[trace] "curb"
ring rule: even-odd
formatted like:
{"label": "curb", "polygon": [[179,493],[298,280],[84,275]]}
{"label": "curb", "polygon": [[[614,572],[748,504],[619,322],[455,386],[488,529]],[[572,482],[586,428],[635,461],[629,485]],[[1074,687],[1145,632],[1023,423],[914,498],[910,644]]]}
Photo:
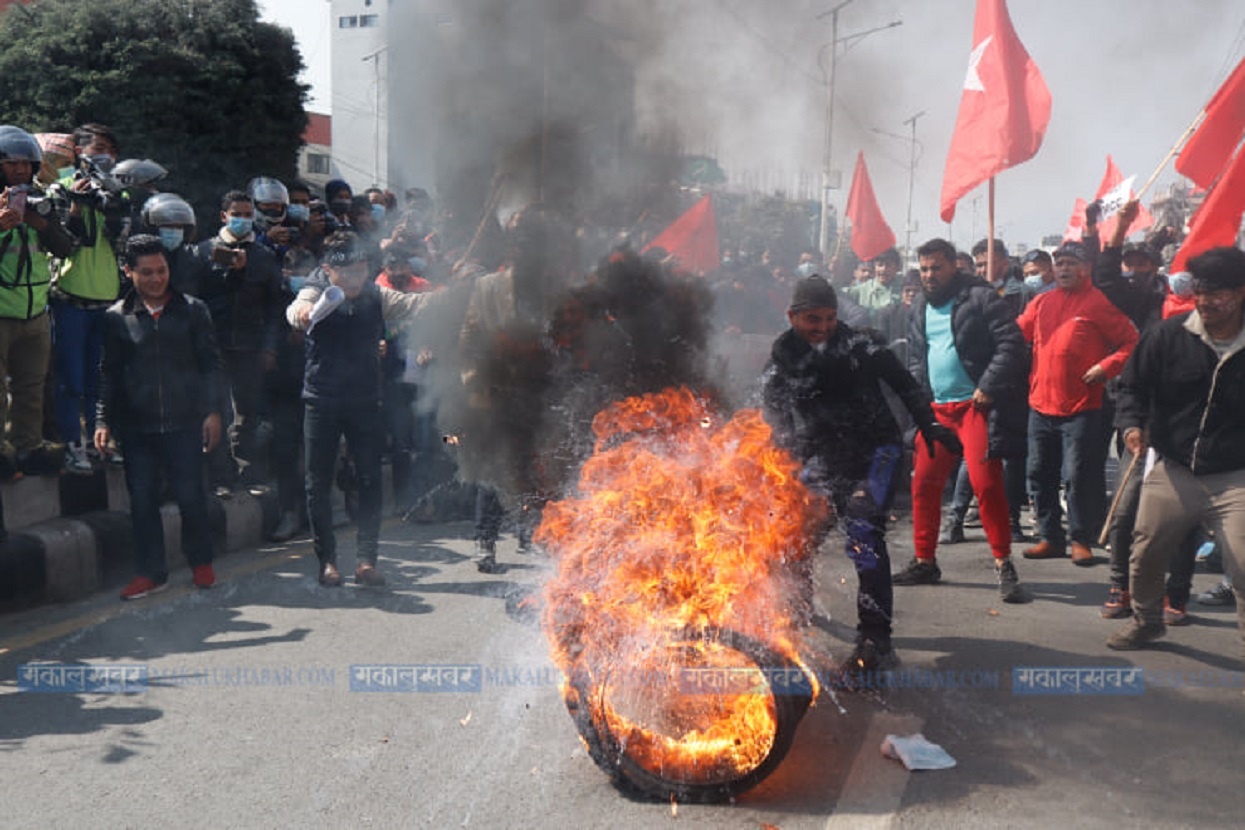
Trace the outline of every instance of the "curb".
{"label": "curb", "polygon": [[[45,603],[64,603],[87,596],[127,577],[133,570],[132,536],[129,513],[116,510],[97,510],[78,515],[37,522],[11,534],[0,546],[0,612]],[[209,515],[215,556],[261,544],[267,532],[275,525],[278,507],[275,492],[256,497],[241,492],[225,502],[209,496]],[[187,566],[181,548],[181,519],[176,504],[164,504],[161,513],[169,567],[173,569]]]}

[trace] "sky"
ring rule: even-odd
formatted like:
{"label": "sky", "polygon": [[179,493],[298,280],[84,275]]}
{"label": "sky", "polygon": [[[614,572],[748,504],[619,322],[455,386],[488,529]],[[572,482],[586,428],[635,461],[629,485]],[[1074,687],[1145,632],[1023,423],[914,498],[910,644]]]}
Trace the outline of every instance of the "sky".
{"label": "sky", "polygon": [[[1110,153],[1124,174],[1144,183],[1245,51],[1245,4],[1231,0],[1010,0],[1008,6],[1016,31],[1042,73],[1053,98],[1052,117],[1042,148],[1032,160],[999,175],[996,181],[996,230],[1004,241],[1034,246],[1044,235],[1062,233],[1077,197],[1093,198]],[[638,82],[637,107],[641,128],[677,122],[687,150],[715,155],[728,173],[755,172],[768,181],[793,181],[799,170],[818,182],[823,158],[826,93],[818,55],[831,36],[829,18],[817,17],[843,0],[582,0],[618,30],[641,33],[620,48],[635,55]],[[975,0],[853,0],[839,12],[839,39],[899,20],[903,23],[840,45],[837,58],[833,158],[843,182],[830,201],[842,209],[856,153],[863,149],[880,205],[902,245],[908,204],[910,116],[922,113],[916,122],[917,154],[912,205],[915,244],[938,235],[965,247],[986,233],[985,187],[962,199],[951,229],[937,218],[942,171],[955,120],[971,47]],[[265,17],[293,30],[309,69],[303,79],[313,87],[310,110],[329,111],[329,0],[259,0]],[[1180,180],[1169,164],[1148,197]]]}

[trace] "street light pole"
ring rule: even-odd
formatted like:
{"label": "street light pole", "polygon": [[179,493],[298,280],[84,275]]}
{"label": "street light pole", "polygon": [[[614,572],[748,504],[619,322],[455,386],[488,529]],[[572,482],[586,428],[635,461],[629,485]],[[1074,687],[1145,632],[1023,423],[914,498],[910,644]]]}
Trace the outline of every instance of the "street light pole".
{"label": "street light pole", "polygon": [[844,0],[828,12],[822,13],[818,18],[829,15],[831,19],[831,32],[826,74],[827,82],[826,122],[822,178],[822,191],[819,236],[819,247],[824,260],[828,262],[831,253],[829,245],[830,221],[830,192],[832,188],[832,152],[834,93],[836,56],[835,51],[838,38],[838,13],[853,0]]}
{"label": "street light pole", "polygon": [[913,229],[912,216],[914,189],[914,180],[917,142],[916,137],[916,120],[926,113],[921,110],[902,123],[910,124],[912,133],[911,138],[909,179],[905,247],[905,256],[910,260],[912,256],[911,238]]}

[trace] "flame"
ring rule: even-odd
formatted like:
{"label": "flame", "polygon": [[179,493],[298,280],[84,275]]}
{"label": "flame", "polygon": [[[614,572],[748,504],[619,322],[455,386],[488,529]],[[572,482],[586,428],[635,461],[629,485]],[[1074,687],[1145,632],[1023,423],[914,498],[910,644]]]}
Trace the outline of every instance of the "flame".
{"label": "flame", "polygon": [[[799,463],[772,443],[770,429],[756,409],[740,410],[725,423],[710,403],[684,387],[622,400],[599,413],[594,420],[595,451],[582,468],[576,496],[548,505],[534,537],[556,562],[556,573],[544,589],[544,624],[554,659],[568,681],[562,689],[573,712],[585,705],[594,721],[607,725],[630,759],[643,768],[677,780],[716,781],[753,770],[767,756],[777,731],[774,692],[753,655],[738,642],[754,642],[802,669],[793,612],[801,595],[798,571],[812,551],[809,543],[824,515],[824,505],[798,479]],[[688,669],[744,671],[748,689],[691,691],[685,687]],[[803,670],[816,692],[814,675]]]}

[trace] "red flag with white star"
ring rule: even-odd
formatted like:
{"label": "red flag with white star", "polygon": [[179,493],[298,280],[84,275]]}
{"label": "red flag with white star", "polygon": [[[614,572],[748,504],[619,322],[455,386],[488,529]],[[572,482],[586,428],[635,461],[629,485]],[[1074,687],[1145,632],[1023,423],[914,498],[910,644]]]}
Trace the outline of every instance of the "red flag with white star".
{"label": "red flag with white star", "polygon": [[1004,0],[978,0],[974,26],[973,47],[965,80],[957,121],[944,173],[941,201],[941,218],[948,223],[954,218],[956,203],[966,194],[1001,171],[1019,164],[1035,155],[1042,142],[1050,117],[1051,96],[1040,72],[1015,33]]}

